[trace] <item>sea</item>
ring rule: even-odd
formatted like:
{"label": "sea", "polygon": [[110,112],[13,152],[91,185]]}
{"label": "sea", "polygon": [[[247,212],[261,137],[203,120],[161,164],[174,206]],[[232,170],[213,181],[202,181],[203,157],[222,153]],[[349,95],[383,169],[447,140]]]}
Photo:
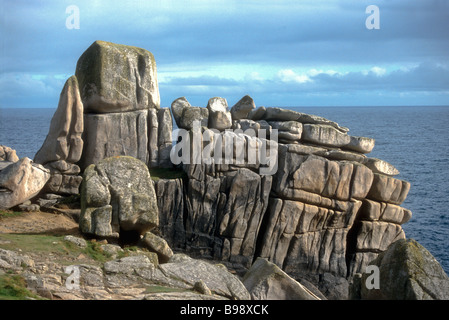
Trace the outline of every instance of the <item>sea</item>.
{"label": "sea", "polygon": [[[394,165],[400,172],[397,178],[411,182],[411,190],[402,206],[412,211],[412,219],[402,226],[407,237],[415,239],[429,251],[449,274],[449,190],[449,107],[440,106],[408,107],[289,107],[288,109],[324,117],[350,129],[350,135],[374,138],[376,142],[374,149],[368,156],[384,160]],[[49,130],[50,121],[55,110],[50,108],[20,109],[0,108],[0,145],[6,145],[16,150],[19,157],[28,157],[32,159],[43,143]]]}

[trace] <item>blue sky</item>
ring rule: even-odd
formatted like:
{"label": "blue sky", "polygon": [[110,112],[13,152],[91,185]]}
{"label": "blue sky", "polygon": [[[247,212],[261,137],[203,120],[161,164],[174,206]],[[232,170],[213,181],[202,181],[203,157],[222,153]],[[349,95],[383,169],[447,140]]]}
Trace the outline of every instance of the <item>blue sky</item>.
{"label": "blue sky", "polygon": [[[246,94],[251,95],[258,106],[365,106],[388,105],[449,105],[449,1],[443,0],[336,1],[324,0],[229,0],[223,1],[206,0],[184,1],[174,0],[126,1],[71,0],[67,1],[19,0],[0,0],[0,108],[13,107],[56,107],[65,80],[73,74],[79,57],[96,39],[141,47],[152,52],[156,58],[162,107],[169,107],[174,99],[185,96],[192,105],[205,106],[209,98],[219,96],[226,98],[230,107]],[[368,5],[376,5],[379,9],[380,29],[366,29],[365,21],[370,15],[365,12]],[[66,8],[72,4],[79,8],[79,29],[68,29]]]}

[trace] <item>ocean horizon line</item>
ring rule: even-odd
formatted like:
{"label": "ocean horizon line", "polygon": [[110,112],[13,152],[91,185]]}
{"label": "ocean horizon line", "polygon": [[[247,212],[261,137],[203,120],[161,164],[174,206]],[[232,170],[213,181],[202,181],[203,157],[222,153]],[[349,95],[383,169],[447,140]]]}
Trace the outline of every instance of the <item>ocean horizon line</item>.
{"label": "ocean horizon line", "polygon": [[[449,107],[449,105],[359,105],[337,106],[315,105],[295,106],[263,105],[262,105],[256,107],[265,107],[288,108],[412,108],[441,107],[445,107],[443,108]],[[57,107],[6,107],[0,106],[0,110],[23,109],[23,110],[28,109],[57,109]],[[229,106],[230,109],[233,106]],[[163,108],[165,107],[160,107]]]}

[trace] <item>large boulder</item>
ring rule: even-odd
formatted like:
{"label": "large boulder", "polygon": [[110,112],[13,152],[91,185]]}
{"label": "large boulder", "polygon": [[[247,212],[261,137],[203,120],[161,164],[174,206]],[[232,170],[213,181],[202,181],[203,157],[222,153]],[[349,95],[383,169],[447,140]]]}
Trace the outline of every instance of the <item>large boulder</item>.
{"label": "large boulder", "polygon": [[216,129],[222,131],[226,129],[230,129],[232,126],[232,120],[231,113],[229,112],[227,103],[226,99],[219,97],[215,97],[208,100],[207,108],[209,111],[208,128],[212,129]]}
{"label": "large boulder", "polygon": [[159,263],[164,263],[168,261],[173,254],[172,250],[166,241],[162,238],[150,232],[146,232],[144,236],[141,241],[142,241],[143,246],[147,247],[151,252],[155,252],[157,254]]}
{"label": "large boulder", "polygon": [[232,120],[234,120],[247,119],[248,115],[251,111],[252,110],[256,108],[256,106],[254,100],[248,95],[247,95],[242,98],[232,107],[230,113],[231,111]]}
{"label": "large boulder", "polygon": [[191,106],[187,99],[185,97],[181,97],[174,100],[171,105],[171,109],[173,116],[174,119],[177,126],[180,127],[181,120],[184,109]]}
{"label": "large boulder", "polygon": [[263,258],[258,258],[245,275],[242,281],[245,286],[248,290],[253,300],[321,300],[316,295],[291,277],[274,264]]}
{"label": "large boulder", "polygon": [[157,202],[155,191],[147,166],[136,158],[125,156],[107,158],[101,161],[96,165],[92,165],[85,169],[81,191],[81,203],[80,230],[85,233],[105,237],[117,237],[121,231],[134,231],[141,235],[157,226],[159,222]]}
{"label": "large boulder", "polygon": [[377,266],[379,271],[378,288],[374,286],[375,282],[372,278],[377,274],[373,272],[367,272],[362,275],[361,284],[361,299],[368,299],[407,300],[449,300],[449,278],[441,266],[428,250],[421,245],[414,239],[403,239],[395,242],[385,251],[378,256],[370,265]]}
{"label": "large boulder", "polygon": [[157,78],[156,63],[153,54],[144,49],[102,41],[95,41],[82,55],[79,59],[76,68],[76,75],[79,81],[81,96],[87,113],[104,113],[133,111],[160,107],[160,99]]}
{"label": "large boulder", "polygon": [[62,160],[71,163],[76,163],[81,157],[83,146],[82,134],[84,129],[83,106],[79,91],[77,78],[72,75],[66,82],[60,96],[58,107],[54,114],[50,124],[49,132],[43,144],[34,157],[34,162],[39,163],[44,165],[49,162]]}
{"label": "large boulder", "polygon": [[36,196],[42,189],[50,178],[50,172],[41,165],[34,164],[31,159],[25,157],[20,160],[8,166],[0,172],[0,209],[8,209],[20,204]]}
{"label": "large boulder", "polygon": [[180,121],[179,128],[181,128],[189,130],[193,129],[195,125],[195,122],[197,122],[202,126],[207,126],[208,122],[209,115],[209,111],[207,108],[192,106],[183,110],[182,117]]}
{"label": "large boulder", "polygon": [[85,127],[83,135],[84,149],[79,165],[83,171],[88,165],[97,163],[104,158],[115,156],[129,156],[134,157],[144,162],[151,167],[156,167],[160,164],[165,167],[170,166],[169,159],[169,150],[171,146],[170,134],[172,130],[169,109],[160,112],[160,99],[158,86],[156,65],[154,57],[150,52],[144,49],[101,41],[96,41],[85,51],[78,61],[76,69],[76,77],[78,78],[81,98],[84,105],[84,119]]}
{"label": "large boulder", "polygon": [[16,150],[6,146],[0,145],[0,161],[16,162],[19,161],[19,158],[16,153]]}
{"label": "large boulder", "polygon": [[401,225],[409,221],[412,215],[411,211],[394,204],[379,202],[367,199],[363,199],[361,207],[357,215],[357,220],[348,235],[347,247],[348,245],[347,261],[350,261],[349,268],[349,276],[362,272],[366,267],[380,252],[384,251],[394,242],[400,239],[405,239],[405,234]]}

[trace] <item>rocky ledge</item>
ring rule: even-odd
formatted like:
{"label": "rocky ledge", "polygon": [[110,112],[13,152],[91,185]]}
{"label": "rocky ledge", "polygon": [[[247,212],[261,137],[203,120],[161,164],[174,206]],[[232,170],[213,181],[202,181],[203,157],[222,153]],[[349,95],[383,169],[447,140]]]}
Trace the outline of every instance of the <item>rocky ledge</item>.
{"label": "rocky ledge", "polygon": [[[79,58],[75,75],[68,79],[61,93],[59,105],[51,122],[48,136],[33,162],[26,158],[20,160],[6,147],[0,149],[5,161],[0,168],[0,208],[9,209],[29,200],[44,207],[50,207],[61,198],[80,194],[79,230],[87,238],[105,239],[110,242],[135,243],[156,254],[157,263],[138,258],[145,271],[132,271],[132,275],[144,273],[145,281],[160,281],[161,273],[168,279],[176,251],[188,254],[191,258],[218,262],[237,273],[233,280],[246,294],[225,294],[209,282],[206,274],[181,282],[225,298],[291,298],[304,299],[393,298],[436,299],[448,297],[447,276],[435,260],[414,258],[406,253],[396,265],[410,279],[414,273],[405,267],[416,262],[422,270],[431,270],[412,285],[401,285],[402,293],[365,293],[363,275],[377,265],[381,290],[396,279],[384,277],[388,252],[407,239],[401,226],[412,218],[411,210],[401,207],[410,189],[410,183],[398,178],[399,172],[392,164],[368,156],[376,144],[373,138],[349,135],[349,129],[325,118],[282,108],[257,106],[251,96],[246,96],[229,108],[226,98],[212,97],[205,106],[192,106],[184,96],[176,99],[169,108],[161,108],[154,56],[144,49],[97,41]],[[97,274],[103,286],[108,273],[121,270],[123,261],[108,262],[103,270],[84,268],[85,274]],[[185,277],[192,273],[188,266],[191,260],[183,260],[177,271]],[[213,263],[203,268],[218,274]],[[418,257],[429,256],[420,247]],[[287,280],[289,285],[278,285]]]}

